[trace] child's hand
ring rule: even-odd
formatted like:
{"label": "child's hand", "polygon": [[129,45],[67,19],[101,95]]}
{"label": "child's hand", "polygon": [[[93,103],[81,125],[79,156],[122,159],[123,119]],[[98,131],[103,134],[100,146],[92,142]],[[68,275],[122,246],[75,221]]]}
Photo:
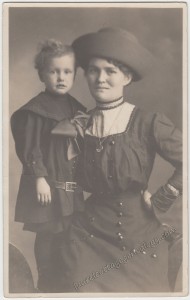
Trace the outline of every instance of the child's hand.
{"label": "child's hand", "polygon": [[51,192],[50,187],[44,177],[38,177],[36,180],[36,189],[38,202],[43,205],[48,205],[46,204],[51,203]]}
{"label": "child's hand", "polygon": [[152,206],[151,200],[150,199],[152,195],[148,190],[144,190],[146,191],[142,191],[142,193],[145,205],[148,210],[150,210]]}

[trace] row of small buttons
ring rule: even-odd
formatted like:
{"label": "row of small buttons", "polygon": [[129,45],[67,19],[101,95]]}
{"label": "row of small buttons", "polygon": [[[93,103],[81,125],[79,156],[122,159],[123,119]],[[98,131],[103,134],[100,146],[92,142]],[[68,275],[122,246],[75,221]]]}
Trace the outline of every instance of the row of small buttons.
{"label": "row of small buttons", "polygon": [[[118,239],[120,242],[123,241],[124,238],[121,232],[117,232]],[[119,220],[116,224],[116,226],[120,227],[122,226],[122,222],[120,221]],[[122,245],[121,248],[122,251],[126,251],[127,249],[128,248],[124,245]],[[94,222],[95,221],[95,217],[92,216],[89,218],[90,222]],[[156,257],[157,259],[157,255],[154,253],[153,252],[150,256],[155,259]],[[135,254],[136,254],[137,250],[136,252],[136,249],[133,249],[131,252]],[[92,238],[95,236],[93,234],[89,234],[89,237]],[[145,251],[140,252],[145,255],[148,253]],[[119,205],[121,206],[124,204],[120,202]]]}
{"label": "row of small buttons", "polygon": [[[121,208],[123,207],[123,202],[118,202],[116,205]],[[117,215],[119,216],[117,217],[122,217],[123,216],[123,212],[121,211],[119,211]]]}
{"label": "row of small buttons", "polygon": [[[124,241],[124,237],[121,232],[117,232],[118,239],[120,242]],[[117,214],[118,217],[122,217],[123,216],[123,212],[120,210]],[[123,202],[118,202],[117,205],[118,207],[122,208],[123,206]],[[116,224],[116,226],[120,227],[122,226],[122,222],[120,221],[119,220]],[[124,245],[122,245],[121,248],[122,251],[126,251],[127,249],[128,248]],[[151,254],[152,259],[153,258],[157,258],[157,256],[154,252],[153,254]],[[136,249],[133,249],[132,252],[133,253],[135,254],[136,253]],[[143,253],[145,256],[146,252],[147,251],[142,251],[142,255]]]}
{"label": "row of small buttons", "polygon": [[[149,256],[155,259],[156,257],[157,259],[157,255],[154,253],[153,253]],[[127,250],[127,248],[124,244],[121,248],[122,252],[123,251]],[[133,249],[131,252],[134,254],[138,253],[137,252],[136,249]],[[145,251],[141,251],[143,252],[139,252],[145,255],[148,253]]]}
{"label": "row of small buttons", "polygon": [[[122,233],[120,232],[115,233],[117,234],[119,242],[120,243],[122,242],[122,246],[121,243],[119,246],[122,251],[123,251],[127,250],[126,246],[123,244],[124,240],[124,237]],[[120,208],[121,209],[117,212],[117,216],[120,218],[123,217],[123,212],[121,210],[123,207],[123,202],[118,202],[117,201],[116,206]],[[122,226],[122,222],[120,221],[119,220],[116,224],[116,226],[121,228]]]}
{"label": "row of small buttons", "polygon": [[73,163],[72,169],[76,168],[75,167],[76,161],[74,158]]}
{"label": "row of small buttons", "polygon": [[122,222],[120,221],[119,221],[115,224],[120,227],[121,225],[122,227]]}
{"label": "row of small buttons", "polygon": [[36,163],[36,161],[32,161],[31,163],[27,162],[27,166],[30,167],[32,166],[30,165],[35,165]]}
{"label": "row of small buttons", "polygon": [[73,159],[72,164],[72,168],[71,166],[70,172],[71,180],[73,180],[75,167],[76,161],[76,159]]}
{"label": "row of small buttons", "polygon": [[119,241],[122,241],[124,239],[123,235],[119,232],[117,233]]}
{"label": "row of small buttons", "polygon": [[[150,255],[152,258],[157,258],[157,255],[154,253]],[[135,255],[137,253],[136,249],[133,249],[132,251]],[[140,252],[145,255],[148,253],[145,251]]]}
{"label": "row of small buttons", "polygon": [[[113,141],[112,139],[110,142],[110,145],[114,145],[115,143],[114,139]],[[111,175],[108,175],[108,179],[113,179],[113,175],[109,174]],[[94,164],[95,163],[95,159],[93,159],[89,162],[90,164],[93,163]],[[100,191],[99,194],[102,195],[105,193],[102,191]],[[97,180],[96,176],[93,177],[94,181],[96,181]]]}
{"label": "row of small buttons", "polygon": [[[158,256],[154,253],[153,253],[149,256],[152,258],[156,259],[157,257]],[[126,246],[122,246],[121,250],[124,251],[128,250],[127,249],[127,247]],[[137,253],[136,249],[133,249],[131,252],[135,254]],[[148,253],[145,251],[140,252],[144,255],[145,255]]]}

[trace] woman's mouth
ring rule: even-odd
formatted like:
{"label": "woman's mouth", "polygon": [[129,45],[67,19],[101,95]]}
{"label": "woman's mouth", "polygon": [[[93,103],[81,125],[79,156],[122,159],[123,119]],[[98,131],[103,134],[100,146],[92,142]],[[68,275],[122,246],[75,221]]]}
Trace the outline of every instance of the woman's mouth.
{"label": "woman's mouth", "polygon": [[109,88],[105,87],[98,86],[94,89],[101,90],[107,90]]}

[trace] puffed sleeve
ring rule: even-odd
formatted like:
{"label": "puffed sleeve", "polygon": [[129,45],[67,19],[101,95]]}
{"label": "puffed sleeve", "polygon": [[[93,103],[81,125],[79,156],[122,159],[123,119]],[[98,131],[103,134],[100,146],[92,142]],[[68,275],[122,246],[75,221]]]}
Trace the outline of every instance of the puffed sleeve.
{"label": "puffed sleeve", "polygon": [[153,131],[152,133],[155,147],[158,154],[174,166],[175,170],[171,177],[168,181],[164,186],[160,187],[156,193],[152,195],[151,199],[154,206],[163,211],[168,210],[171,205],[174,201],[179,195],[175,195],[172,190],[169,189],[167,184],[178,191],[180,195],[182,191],[182,136],[180,131],[174,125],[165,115],[157,113],[155,116],[152,127]]}
{"label": "puffed sleeve", "polygon": [[21,162],[23,166],[24,174],[30,175],[38,177],[43,177],[48,175],[47,170],[43,163],[43,156],[40,148],[41,138],[42,132],[43,122],[42,118],[38,115],[29,111],[17,111],[12,115],[11,122],[11,126],[13,137],[15,142],[15,146],[17,155]]}

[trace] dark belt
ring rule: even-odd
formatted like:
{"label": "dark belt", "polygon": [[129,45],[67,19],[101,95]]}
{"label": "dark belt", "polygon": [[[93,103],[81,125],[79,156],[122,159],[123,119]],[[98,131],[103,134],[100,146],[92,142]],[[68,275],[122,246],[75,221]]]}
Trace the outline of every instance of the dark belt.
{"label": "dark belt", "polygon": [[69,192],[74,192],[77,187],[78,189],[78,186],[76,182],[72,182],[56,181],[51,181],[51,185],[55,188],[62,189]]}

